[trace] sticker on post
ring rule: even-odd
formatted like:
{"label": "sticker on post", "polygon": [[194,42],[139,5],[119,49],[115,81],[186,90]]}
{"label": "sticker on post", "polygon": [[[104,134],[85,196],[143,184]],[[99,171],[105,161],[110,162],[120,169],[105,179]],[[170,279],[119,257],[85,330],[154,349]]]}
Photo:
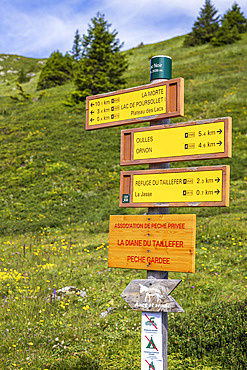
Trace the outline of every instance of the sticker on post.
{"label": "sticker on post", "polygon": [[130,194],[123,194],[122,197],[122,203],[130,203]]}

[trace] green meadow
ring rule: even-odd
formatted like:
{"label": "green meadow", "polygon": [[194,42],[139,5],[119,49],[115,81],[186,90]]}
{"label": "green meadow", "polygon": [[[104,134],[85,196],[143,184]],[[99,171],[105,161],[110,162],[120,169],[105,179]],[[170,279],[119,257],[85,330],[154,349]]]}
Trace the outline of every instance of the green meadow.
{"label": "green meadow", "polygon": [[[131,280],[146,278],[146,270],[107,268],[109,215],[118,214],[144,214],[148,209],[118,208],[120,171],[128,169],[148,169],[146,165],[120,168],[120,135],[122,127],[85,131],[85,103],[72,107],[65,103],[75,87],[70,83],[40,92],[35,89],[43,61],[14,55],[0,55],[0,104],[0,354],[0,369],[43,369],[114,369],[119,370],[140,369],[141,351],[141,314],[130,309],[120,295]],[[208,165],[231,165],[230,207],[170,208],[170,213],[195,213],[197,217],[196,258],[196,272],[192,274],[171,272],[169,278],[183,279],[172,295],[186,312],[169,315],[168,369],[247,369],[246,345],[247,339],[247,256],[247,164],[247,76],[247,34],[243,34],[242,39],[234,44],[217,48],[207,45],[191,48],[183,48],[184,35],[170,40],[125,51],[129,62],[126,88],[149,83],[149,64],[151,56],[163,54],[173,58],[173,78],[183,77],[185,81],[185,117],[172,119],[172,123],[228,116],[232,117],[233,129],[232,133],[233,157],[228,159],[172,163],[171,168]],[[28,82],[21,83],[23,94],[16,84],[20,70],[30,75]],[[76,288],[68,294],[59,295],[59,290],[70,285]]]}

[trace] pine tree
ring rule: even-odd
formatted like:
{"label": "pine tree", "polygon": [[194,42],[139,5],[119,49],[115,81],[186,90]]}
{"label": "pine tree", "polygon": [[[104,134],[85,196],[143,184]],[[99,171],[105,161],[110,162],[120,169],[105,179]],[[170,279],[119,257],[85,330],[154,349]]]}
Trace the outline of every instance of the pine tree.
{"label": "pine tree", "polygon": [[237,26],[235,24],[232,28],[227,20],[225,20],[222,25],[211,40],[211,44],[214,46],[219,46],[227,44],[231,44],[240,39],[240,34],[239,34]]}
{"label": "pine tree", "polygon": [[235,27],[233,26],[236,26],[239,33],[243,33],[247,31],[247,20],[244,16],[243,13],[240,8],[237,4],[236,2],[232,5],[232,9],[229,9],[223,16],[221,21],[222,25],[227,21],[231,29]]}
{"label": "pine tree", "polygon": [[110,24],[106,21],[104,15],[97,13],[96,17],[91,19],[92,25],[89,26],[87,35],[83,35],[82,42],[82,58],[79,62],[78,69],[75,78],[74,83],[76,87],[76,91],[72,95],[72,100],[77,103],[85,100],[86,96],[107,92],[121,88],[125,81],[123,74],[127,67],[127,62],[124,55],[119,52],[123,45],[116,36],[118,34],[116,30],[110,33]]}
{"label": "pine tree", "polygon": [[48,59],[46,63],[42,68],[37,85],[37,89],[40,90],[45,89],[59,85],[61,85],[65,83],[73,78],[73,62],[71,57],[68,53],[64,56],[58,51],[54,51]]}
{"label": "pine tree", "polygon": [[74,59],[77,60],[77,61],[81,59],[82,55],[82,51],[81,38],[79,32],[79,31],[77,28],[74,38],[74,42],[72,48],[71,53]]}
{"label": "pine tree", "polygon": [[210,0],[205,0],[205,4],[200,10],[199,15],[193,26],[192,31],[186,37],[184,41],[184,46],[192,46],[205,44],[210,42],[211,38],[212,38],[219,27],[219,16],[216,15],[218,11],[215,9]]}
{"label": "pine tree", "polygon": [[247,30],[247,24],[246,19],[241,11],[239,6],[235,2],[231,9],[226,12],[223,16],[221,20],[221,26],[218,30],[215,35],[212,39],[211,42],[213,46],[219,46],[227,44],[231,44],[240,39],[242,37],[239,35]]}

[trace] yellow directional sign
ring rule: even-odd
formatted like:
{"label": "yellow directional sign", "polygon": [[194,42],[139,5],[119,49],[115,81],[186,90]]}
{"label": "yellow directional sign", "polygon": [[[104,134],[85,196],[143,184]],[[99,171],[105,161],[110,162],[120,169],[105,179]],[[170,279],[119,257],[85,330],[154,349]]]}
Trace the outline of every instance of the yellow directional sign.
{"label": "yellow directional sign", "polygon": [[167,81],[141,86],[119,91],[87,97],[86,104],[86,129],[88,130],[133,123],[137,123],[165,118],[182,116],[183,114],[184,87],[182,78],[178,78]]}
{"label": "yellow directional sign", "polygon": [[231,157],[232,148],[231,123],[231,117],[225,118],[219,118],[208,120],[204,120],[186,123],[156,126],[145,128],[141,128],[125,130],[121,131],[121,156],[120,165],[126,165],[148,163],[154,163],[215,158]]}
{"label": "yellow directional sign", "polygon": [[229,206],[229,196],[230,166],[209,166],[197,168],[186,168],[163,170],[129,171],[121,171],[120,194],[120,207],[152,207],[183,206]]}
{"label": "yellow directional sign", "polygon": [[184,215],[118,215],[110,216],[108,266],[111,267],[116,267],[168,271],[195,272],[195,247],[196,225],[196,215],[182,214]]}

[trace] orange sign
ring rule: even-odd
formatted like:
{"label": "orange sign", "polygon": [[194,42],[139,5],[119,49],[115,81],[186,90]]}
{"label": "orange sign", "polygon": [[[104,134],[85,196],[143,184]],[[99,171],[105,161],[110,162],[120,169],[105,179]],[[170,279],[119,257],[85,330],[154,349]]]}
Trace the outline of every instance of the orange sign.
{"label": "orange sign", "polygon": [[195,272],[195,246],[196,224],[196,215],[187,214],[183,215],[137,215],[110,216],[109,246],[108,267],[114,267],[153,270],[164,271]]}

